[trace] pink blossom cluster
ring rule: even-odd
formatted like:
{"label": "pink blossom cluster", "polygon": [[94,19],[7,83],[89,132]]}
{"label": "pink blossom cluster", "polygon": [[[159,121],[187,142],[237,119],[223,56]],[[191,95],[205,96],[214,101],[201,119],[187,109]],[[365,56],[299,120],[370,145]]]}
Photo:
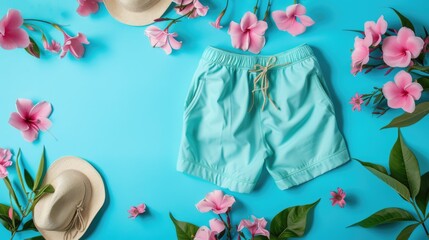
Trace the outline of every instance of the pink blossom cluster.
{"label": "pink blossom cluster", "polygon": [[[205,198],[196,204],[196,208],[202,213],[211,212],[218,215],[220,219],[216,218],[210,220],[209,225],[211,227],[204,226],[200,227],[197,232],[194,239],[197,240],[214,240],[218,239],[218,235],[225,230],[227,231],[227,235],[231,234],[232,225],[230,215],[232,207],[235,202],[235,197],[224,194],[221,190],[215,190],[207,194]],[[269,238],[269,232],[266,228],[267,222],[264,218],[257,218],[254,216],[252,216],[252,220],[245,219],[241,220],[236,230],[239,233],[244,234],[243,232],[246,228],[251,236],[251,239],[258,235],[265,236]],[[221,214],[227,215],[225,221]],[[237,239],[241,239],[239,234]]]}
{"label": "pink blossom cluster", "polygon": [[[185,16],[189,18],[194,18],[206,15],[209,8],[197,0],[172,0],[176,5],[174,8],[181,17],[175,19],[165,18],[156,19],[155,22],[164,21],[171,21],[164,29],[155,26],[151,26],[146,29],[145,33],[148,37],[152,46],[156,48],[160,48],[164,50],[166,54],[171,54],[172,49],[177,50],[181,48],[183,42],[175,40],[178,34],[169,32],[169,28],[180,19]],[[231,21],[229,24],[228,34],[231,36],[232,47],[258,54],[265,45],[266,41],[265,34],[268,27],[265,16],[262,20],[253,12],[246,12],[239,22]],[[289,32],[291,35],[296,36],[305,32],[307,28],[315,23],[310,17],[306,16],[306,8],[300,4],[294,4],[287,7],[285,11],[281,10],[273,11],[272,16],[273,20],[279,30]],[[228,2],[215,21],[210,23],[214,28],[219,29],[223,28],[221,21],[224,16],[228,6]]]}
{"label": "pink blossom cluster", "polygon": [[[394,109],[402,109],[406,112],[411,113],[415,111],[415,101],[419,100],[423,91],[423,87],[416,81],[414,81],[410,72],[415,65],[421,66],[423,63],[417,59],[427,53],[427,44],[429,41],[428,35],[424,40],[416,34],[411,28],[404,26],[397,30],[392,28],[388,28],[388,24],[382,15],[377,21],[367,21],[364,25],[363,37],[355,37],[354,48],[351,57],[352,61],[351,68],[351,72],[354,76],[365,69],[367,73],[374,69],[387,69],[386,76],[393,70],[399,68],[407,68],[407,70],[400,70],[394,77],[394,81],[386,82],[382,88],[376,88],[377,90],[371,94],[357,94],[349,100],[353,110],[360,111],[363,104],[368,105],[371,99],[379,99],[377,105],[385,99],[388,107],[380,113],[375,110],[374,114],[383,114],[389,108]],[[371,59],[374,59],[375,63],[370,63]],[[379,106],[376,107],[384,109]]]}
{"label": "pink blossom cluster", "polygon": [[62,46],[58,42],[53,39],[49,42],[43,30],[32,23],[26,23],[22,17],[19,11],[12,9],[7,12],[7,13],[0,21],[0,47],[7,50],[12,50],[18,48],[26,48],[29,53],[34,56],[39,57],[40,53],[36,49],[35,43],[30,41],[30,35],[24,30],[23,26],[27,28],[30,31],[37,31],[41,33],[42,37],[42,44],[45,50],[54,53],[61,53],[59,57],[63,58],[69,51],[75,58],[80,58],[84,55],[85,49],[83,44],[89,44],[89,43],[85,35],[81,33],[73,37],[69,35],[57,24],[35,19],[31,19],[31,22],[40,22],[49,24],[63,33],[64,38],[64,42]]}

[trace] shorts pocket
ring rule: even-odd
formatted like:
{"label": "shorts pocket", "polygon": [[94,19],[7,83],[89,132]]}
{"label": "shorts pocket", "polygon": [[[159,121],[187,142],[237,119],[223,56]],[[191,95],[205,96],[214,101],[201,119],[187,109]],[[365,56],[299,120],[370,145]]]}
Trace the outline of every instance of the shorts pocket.
{"label": "shorts pocket", "polygon": [[186,99],[185,106],[185,112],[184,114],[185,118],[187,117],[195,106],[199,99],[201,95],[203,86],[205,81],[202,80],[204,79],[198,79],[196,83],[189,89],[188,95]]}
{"label": "shorts pocket", "polygon": [[325,82],[324,78],[319,70],[320,69],[316,69],[316,79],[313,79],[318,90],[322,96],[323,100],[327,102],[329,106],[329,110],[333,113],[334,113],[334,106],[329,94],[329,91]]}

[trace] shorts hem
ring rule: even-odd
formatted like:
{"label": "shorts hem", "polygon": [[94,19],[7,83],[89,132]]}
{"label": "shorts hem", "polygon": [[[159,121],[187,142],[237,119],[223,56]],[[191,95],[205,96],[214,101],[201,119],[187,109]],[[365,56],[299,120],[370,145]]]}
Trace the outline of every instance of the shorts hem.
{"label": "shorts hem", "polygon": [[325,158],[311,165],[299,170],[294,172],[283,178],[275,180],[275,182],[280,189],[283,190],[288,189],[294,186],[296,186],[311,180],[350,161],[350,157],[347,149],[344,149]]}
{"label": "shorts hem", "polygon": [[229,177],[221,174],[207,167],[193,162],[185,161],[181,161],[177,166],[177,171],[197,177],[205,180],[215,184],[220,187],[227,188],[232,191],[242,193],[250,193],[254,188],[256,184],[243,181],[239,181],[233,180]]}

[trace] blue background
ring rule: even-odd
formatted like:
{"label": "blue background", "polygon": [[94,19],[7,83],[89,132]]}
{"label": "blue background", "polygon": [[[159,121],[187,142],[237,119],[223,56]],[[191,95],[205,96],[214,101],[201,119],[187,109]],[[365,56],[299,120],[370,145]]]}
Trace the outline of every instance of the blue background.
{"label": "blue background", "polygon": [[[213,184],[179,173],[175,169],[181,134],[183,106],[191,78],[205,47],[209,45],[236,52],[241,52],[232,48],[226,26],[220,32],[207,24],[213,21],[224,6],[224,1],[204,1],[211,7],[208,16],[192,20],[185,20],[172,28],[183,42],[183,48],[168,57],[161,49],[152,49],[144,32],[145,27],[130,27],[115,21],[102,6],[98,13],[89,17],[81,17],[75,12],[77,1],[36,0],[17,1],[0,1],[0,15],[4,15],[9,8],[19,9],[25,18],[39,18],[67,25],[66,29],[71,33],[83,32],[90,41],[84,58],[79,61],[68,55],[63,59],[47,53],[39,60],[30,56],[23,50],[7,51],[0,49],[1,88],[0,101],[0,147],[13,149],[15,153],[22,147],[24,161],[32,173],[36,171],[42,147],[46,146],[48,163],[64,155],[75,155],[85,158],[98,168],[105,180],[107,197],[103,210],[86,235],[88,239],[175,239],[175,230],[168,216],[169,210],[179,219],[202,225],[215,215],[198,213],[194,205],[209,192],[218,188]],[[274,54],[306,42],[313,47],[320,61],[333,96],[340,128],[344,134],[353,157],[387,166],[389,154],[397,135],[395,130],[378,130],[402,111],[390,111],[380,119],[371,114],[371,109],[367,108],[360,112],[352,112],[348,100],[357,92],[367,92],[393,78],[393,73],[385,78],[382,71],[354,77],[350,73],[350,55],[355,34],[343,29],[362,29],[366,20],[377,20],[382,13],[391,25],[399,28],[400,22],[389,7],[395,7],[413,20],[416,26],[429,25],[427,18],[428,0],[408,1],[366,0],[358,1],[302,1],[316,24],[298,38],[277,30],[272,21],[266,34],[267,43],[261,54]],[[271,220],[276,213],[289,206],[309,203],[321,198],[304,239],[394,239],[406,224],[394,224],[375,229],[349,228],[345,227],[385,207],[402,207],[413,211],[399,196],[356,162],[351,162],[303,185],[284,191],[278,190],[271,178],[264,172],[255,191],[250,194],[229,193],[237,198],[233,211],[233,220],[237,225],[239,220],[254,215]],[[25,142],[18,131],[8,124],[10,113],[14,111],[16,98],[29,98],[35,101],[48,100],[54,107],[51,132],[58,140],[46,133],[40,135],[39,141],[32,143]],[[422,172],[429,171],[427,140],[429,117],[414,126],[404,129],[404,137],[419,159]],[[232,1],[225,19],[238,21],[245,12],[253,8],[254,1]],[[330,192],[341,186],[347,193],[347,206],[343,209],[329,205]],[[127,209],[142,202],[148,204],[149,212],[135,220],[129,219]],[[293,1],[277,1],[273,3],[272,10],[283,9]],[[0,183],[0,202],[9,203],[5,187]],[[423,230],[420,226],[413,234],[412,239],[425,239]],[[8,239],[8,232],[0,228],[0,239]],[[62,35],[53,30],[49,32],[62,43]],[[16,240],[33,234],[17,234]],[[171,7],[167,14],[174,17]],[[267,1],[262,1],[262,12]],[[11,175],[16,176],[12,167]]]}

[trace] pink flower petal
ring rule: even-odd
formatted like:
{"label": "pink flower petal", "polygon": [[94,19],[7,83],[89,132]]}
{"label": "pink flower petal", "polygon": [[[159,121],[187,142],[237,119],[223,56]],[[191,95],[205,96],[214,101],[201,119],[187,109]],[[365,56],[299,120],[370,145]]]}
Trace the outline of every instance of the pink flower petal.
{"label": "pink flower petal", "polygon": [[33,104],[31,100],[27,99],[17,99],[16,104],[17,110],[20,115],[24,118],[25,118],[29,117],[31,109],[33,108]]}
{"label": "pink flower petal", "polygon": [[42,101],[37,104],[31,109],[29,113],[29,117],[34,119],[41,118],[45,118],[49,117],[52,111],[52,107],[50,103],[45,101]]}
{"label": "pink flower petal", "polygon": [[309,17],[305,15],[301,15],[303,16],[298,16],[298,18],[304,26],[309,27],[307,26],[311,26],[315,23],[312,18]]}
{"label": "pink flower petal", "polygon": [[296,21],[292,23],[292,24],[287,31],[293,36],[296,36],[302,34],[304,31],[305,33],[306,28],[303,24]]}
{"label": "pink flower petal", "polygon": [[402,90],[393,82],[388,82],[382,87],[383,94],[388,100],[391,99],[395,98],[402,95]]}
{"label": "pink flower petal", "polygon": [[179,50],[181,48],[182,44],[182,42],[181,41],[177,41],[174,37],[169,37],[169,42],[172,48],[176,50]]}
{"label": "pink flower petal", "polygon": [[37,139],[38,135],[38,129],[34,128],[35,127],[30,127],[30,128],[24,131],[22,131],[22,134],[25,140],[29,142],[33,142]]}
{"label": "pink flower petal", "polygon": [[253,27],[248,28],[251,30],[252,34],[257,34],[263,36],[265,33],[268,27],[268,24],[264,21],[259,21],[255,24],[251,26]]}
{"label": "pink flower petal", "polygon": [[407,43],[408,39],[413,38],[415,37],[415,33],[410,29],[406,27],[402,27],[398,32],[396,37],[399,44],[404,45]]}
{"label": "pink flower petal", "polygon": [[24,131],[29,129],[29,125],[27,123],[18,113],[14,112],[10,115],[9,124],[16,128],[17,129],[21,131]]}
{"label": "pink flower petal", "polygon": [[421,96],[423,89],[423,87],[418,83],[413,83],[404,89],[408,92],[408,94],[412,96],[414,100],[419,100]]}
{"label": "pink flower petal", "polygon": [[204,199],[205,200],[202,200],[196,204],[196,208],[198,209],[198,211],[205,213],[203,212],[208,212],[212,210],[214,208],[214,204],[211,202],[209,202]]}
{"label": "pink flower petal", "polygon": [[419,37],[415,37],[408,39],[405,44],[405,46],[410,53],[412,58],[417,58],[420,54],[422,50],[424,45],[424,40]]}
{"label": "pink flower petal", "polygon": [[36,123],[37,127],[41,130],[43,131],[47,131],[51,126],[52,125],[51,121],[47,118],[38,118],[37,122]]}
{"label": "pink flower petal", "polygon": [[405,99],[403,103],[402,109],[407,112],[410,113],[414,112],[415,108],[415,102],[412,96],[409,95],[403,98],[404,99]]}
{"label": "pink flower petal", "polygon": [[252,33],[250,34],[249,35],[250,39],[249,43],[250,41],[249,51],[253,53],[258,54],[264,46],[265,44],[265,37]]}
{"label": "pink flower petal", "polygon": [[286,12],[287,16],[291,17],[292,16],[301,15],[305,15],[306,13],[306,9],[303,5],[299,4],[294,4],[292,5],[291,5],[286,8]]}
{"label": "pink flower petal", "polygon": [[288,28],[292,25],[295,20],[294,18],[289,18],[285,12],[278,10],[276,12],[275,10],[272,14],[273,19],[278,29],[282,30],[283,31],[287,31]]}
{"label": "pink flower petal", "polygon": [[99,10],[99,6],[98,1],[91,0],[87,0],[82,4],[80,4],[77,10],[78,14],[82,16],[87,16],[93,13],[95,13]]}
{"label": "pink flower petal", "polygon": [[19,11],[12,9],[10,10],[9,10],[7,14],[3,19],[2,21],[5,21],[5,25],[7,29],[12,29],[21,27],[23,23],[23,19]]}
{"label": "pink flower petal", "polygon": [[211,230],[215,232],[216,233],[221,233],[224,229],[225,231],[225,226],[223,222],[217,219],[211,219],[209,222]]}
{"label": "pink flower petal", "polygon": [[246,12],[241,21],[240,26],[242,31],[245,31],[253,25],[257,23],[258,21],[256,15],[250,12]]}
{"label": "pink flower petal", "polygon": [[145,204],[141,204],[137,206],[137,209],[138,213],[143,214],[141,213],[145,213],[146,209],[146,205]]}
{"label": "pink flower petal", "polygon": [[403,70],[402,70],[395,75],[394,80],[396,84],[399,89],[404,89],[409,85],[412,83],[412,75],[407,72]]}

